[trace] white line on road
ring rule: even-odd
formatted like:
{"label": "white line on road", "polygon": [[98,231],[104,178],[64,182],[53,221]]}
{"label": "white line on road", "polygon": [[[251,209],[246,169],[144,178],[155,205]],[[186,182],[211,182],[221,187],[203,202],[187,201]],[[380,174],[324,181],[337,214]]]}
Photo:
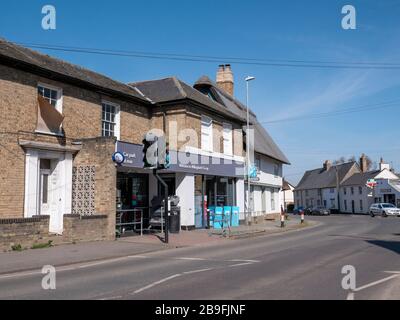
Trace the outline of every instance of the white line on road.
{"label": "white line on road", "polygon": [[120,296],[116,296],[114,297],[110,297],[99,299],[97,300],[101,301],[114,300],[121,299],[124,297]]}
{"label": "white line on road", "polygon": [[137,294],[149,289],[166,282],[170,280],[174,279],[181,276],[181,274],[175,274],[175,275],[168,277],[153,283],[149,285],[137,290],[130,294],[132,295]]}
{"label": "white line on road", "polygon": [[186,275],[192,274],[204,272],[213,270],[213,268],[205,268],[207,269],[203,269],[195,270],[182,273]]}
{"label": "white line on road", "polygon": [[231,265],[227,266],[229,267],[236,267],[250,265],[255,264],[251,262],[245,262],[247,263],[243,263]]}
{"label": "white line on road", "polygon": [[207,259],[201,258],[195,258],[183,257],[181,258],[176,258],[177,260],[181,260],[196,261],[204,261]]}
{"label": "white line on road", "polygon": [[243,262],[256,263],[260,263],[260,261],[256,260],[245,260],[237,259],[235,260],[227,260],[227,262]]}
{"label": "white line on road", "polygon": [[347,297],[347,300],[351,301],[349,300],[355,300],[355,296],[354,292],[350,292]]}
{"label": "white line on road", "polygon": [[388,281],[398,277],[400,276],[399,274],[396,274],[389,277],[379,280],[363,286],[354,290],[356,292],[358,292],[377,285]]}

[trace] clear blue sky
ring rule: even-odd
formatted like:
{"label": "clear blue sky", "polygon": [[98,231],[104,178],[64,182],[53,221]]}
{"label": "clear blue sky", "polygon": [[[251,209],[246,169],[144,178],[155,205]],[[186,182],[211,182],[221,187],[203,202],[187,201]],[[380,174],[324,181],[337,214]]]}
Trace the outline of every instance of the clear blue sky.
{"label": "clear blue sky", "polygon": [[[400,1],[390,0],[337,1],[333,0],[220,1],[214,0],[192,1],[186,0],[154,1],[93,1],[26,0],[22,1],[2,1],[0,16],[0,36],[12,41],[136,51],[270,59],[317,60],[363,62],[400,62]],[[346,109],[400,99],[400,70],[326,69],[276,67],[232,64],[236,81],[235,94],[240,100],[245,101],[245,76],[251,75],[257,78],[251,85],[251,105],[261,122]],[[267,129],[293,164],[284,170],[288,180],[296,184],[305,170],[321,166],[324,160],[367,153],[376,162],[382,156],[400,172],[400,104],[389,107],[327,118],[286,121],[266,125]],[[105,74],[123,82],[160,78],[174,75],[191,84],[204,74],[214,79],[218,63],[151,60],[142,58],[111,57],[48,51],[47,53]],[[41,27],[41,7],[46,4],[53,4],[57,10],[57,31],[44,31]],[[344,31],[341,27],[341,8],[348,3],[357,8],[357,30]]]}

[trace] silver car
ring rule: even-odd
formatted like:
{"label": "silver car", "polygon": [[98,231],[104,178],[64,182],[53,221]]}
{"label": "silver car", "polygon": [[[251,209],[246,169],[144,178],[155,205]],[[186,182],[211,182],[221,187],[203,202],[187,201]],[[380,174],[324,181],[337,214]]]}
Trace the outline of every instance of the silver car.
{"label": "silver car", "polygon": [[393,205],[394,204],[384,203],[375,203],[377,204],[373,204],[370,208],[370,213],[371,217],[375,217],[375,216],[379,215],[383,217],[393,216],[397,216],[400,217],[400,209]]}

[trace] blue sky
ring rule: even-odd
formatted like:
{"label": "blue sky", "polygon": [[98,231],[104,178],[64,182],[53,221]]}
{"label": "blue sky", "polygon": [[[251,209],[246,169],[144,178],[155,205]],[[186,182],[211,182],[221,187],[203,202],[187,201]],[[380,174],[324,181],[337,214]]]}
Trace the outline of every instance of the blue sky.
{"label": "blue sky", "polygon": [[[22,1],[3,1],[0,13],[0,36],[12,41],[121,50],[265,59],[281,59],[356,62],[387,62],[400,63],[400,1],[384,0],[343,1],[325,0],[228,1],[206,0],[199,2],[184,0],[156,1],[94,1],[26,0]],[[235,97],[245,101],[245,76],[251,75],[257,78],[251,85],[251,106],[258,115],[260,121],[271,121],[381,103],[400,98],[400,70],[332,69],[296,68],[232,64],[235,78]],[[400,106],[395,105],[385,108],[318,119],[313,118],[265,124],[267,129],[293,164],[284,170],[288,180],[296,184],[305,170],[321,166],[324,160],[368,154],[376,162],[382,156],[400,172],[400,145],[398,141],[400,134]],[[174,75],[191,84],[204,74],[214,79],[218,63],[153,60],[141,58],[99,56],[42,50],[49,54],[100,72],[124,82],[160,78]],[[42,5],[53,4],[57,10],[57,28],[54,32],[41,29]],[[342,30],[341,25],[341,8],[348,3],[357,8],[357,30]]]}

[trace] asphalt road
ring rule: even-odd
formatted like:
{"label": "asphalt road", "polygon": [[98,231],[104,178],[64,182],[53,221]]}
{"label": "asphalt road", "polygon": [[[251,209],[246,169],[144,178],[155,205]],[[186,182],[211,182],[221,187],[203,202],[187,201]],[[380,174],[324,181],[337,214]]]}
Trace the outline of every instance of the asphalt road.
{"label": "asphalt road", "polygon": [[[224,299],[265,299],[269,300],[282,299],[400,299],[400,218],[371,218],[367,216],[332,216],[313,218],[322,222],[320,226],[311,229],[277,235],[238,240],[220,246],[168,250],[139,256],[135,256],[58,268],[56,275],[56,290],[43,290],[41,285],[43,275],[36,271],[11,275],[0,275],[0,299],[102,299],[106,300],[129,299],[163,299],[174,300],[199,299],[203,300]],[[356,273],[356,290],[352,293],[343,289],[341,285],[343,276],[342,268],[347,265],[355,266]]]}

